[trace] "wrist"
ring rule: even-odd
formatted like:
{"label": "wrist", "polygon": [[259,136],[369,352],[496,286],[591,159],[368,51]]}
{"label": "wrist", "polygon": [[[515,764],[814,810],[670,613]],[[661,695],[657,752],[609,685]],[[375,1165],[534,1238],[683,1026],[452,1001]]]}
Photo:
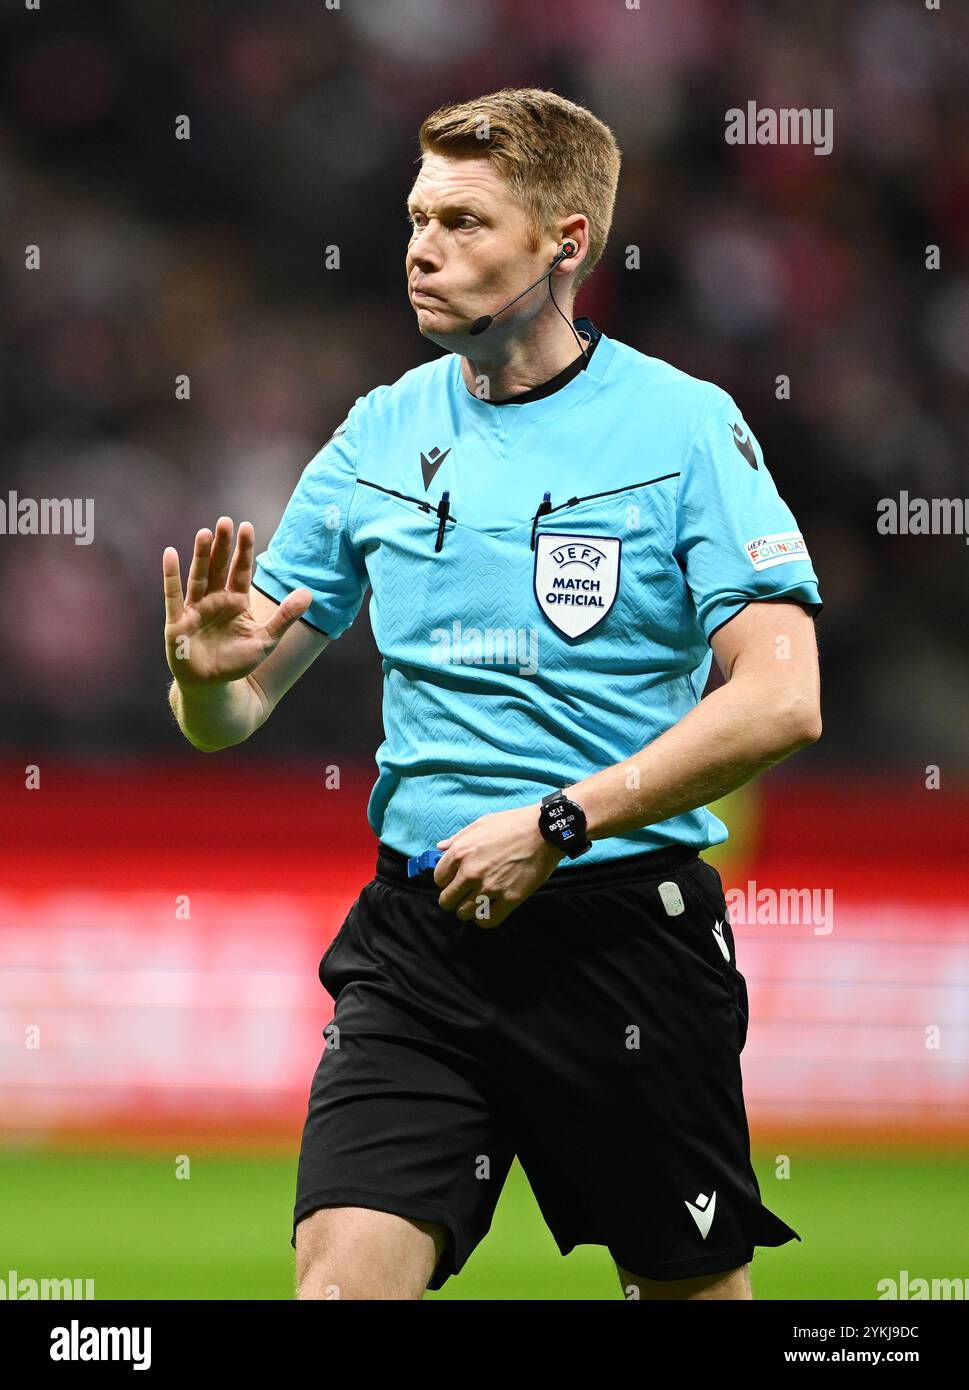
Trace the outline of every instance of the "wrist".
{"label": "wrist", "polygon": [[246,676],[236,680],[183,685],[177,678],[173,680],[169,693],[169,705],[184,735],[193,746],[204,752],[218,751],[244,741],[263,723],[266,716],[261,697]]}
{"label": "wrist", "polygon": [[543,797],[539,806],[538,829],[543,840],[562,857],[576,859],[593,847],[587,832],[585,811],[581,804],[561,790],[555,790]]}

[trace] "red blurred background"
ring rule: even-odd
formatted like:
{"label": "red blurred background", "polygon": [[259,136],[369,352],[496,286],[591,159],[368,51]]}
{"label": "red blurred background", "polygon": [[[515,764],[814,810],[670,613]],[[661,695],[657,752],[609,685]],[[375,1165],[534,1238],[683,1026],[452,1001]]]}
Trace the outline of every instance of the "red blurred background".
{"label": "red blurred background", "polygon": [[[170,1129],[215,1139],[270,1139],[297,1134],[332,1004],[315,975],[320,957],[374,866],[376,844],[365,823],[371,773],[362,766],[328,791],[322,773],[199,757],[194,766],[97,767],[63,763],[42,772],[42,788],[11,794],[24,772],[8,762],[2,769],[8,834],[0,854],[0,921],[4,923],[0,997],[0,1114],[9,1136],[125,1135],[154,1142]],[[740,853],[717,857],[727,894],[804,887],[831,893],[824,919],[758,922],[754,910],[734,913],[738,963],[748,982],[752,1023],[743,1063],[749,1118],[759,1138],[966,1141],[969,1136],[969,953],[962,829],[969,816],[969,794],[904,786],[898,779],[769,776],[762,778]],[[24,1045],[30,1028],[39,1028],[43,1046]]]}

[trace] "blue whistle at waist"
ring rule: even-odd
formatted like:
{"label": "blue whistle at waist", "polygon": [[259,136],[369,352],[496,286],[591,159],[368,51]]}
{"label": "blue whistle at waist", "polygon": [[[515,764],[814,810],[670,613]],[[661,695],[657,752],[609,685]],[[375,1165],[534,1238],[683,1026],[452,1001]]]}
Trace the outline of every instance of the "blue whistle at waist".
{"label": "blue whistle at waist", "polygon": [[408,877],[412,877],[421,872],[435,867],[437,863],[443,856],[443,852],[435,848],[431,848],[424,851],[417,856],[409,857],[407,861],[407,869]]}

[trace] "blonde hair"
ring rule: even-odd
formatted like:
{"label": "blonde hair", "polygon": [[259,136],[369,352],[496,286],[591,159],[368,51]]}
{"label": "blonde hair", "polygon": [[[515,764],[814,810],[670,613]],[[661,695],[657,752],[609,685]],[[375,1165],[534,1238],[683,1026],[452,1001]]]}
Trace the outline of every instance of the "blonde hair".
{"label": "blonde hair", "polygon": [[604,250],[611,224],[622,156],[612,131],[589,111],[550,91],[531,88],[507,88],[466,103],[444,105],[422,122],[418,136],[422,152],[455,157],[486,157],[513,190],[528,215],[532,240],[528,250],[538,249],[538,232],[551,229],[557,217],[582,212],[589,221],[588,251],[573,281],[575,290],[594,269]]}

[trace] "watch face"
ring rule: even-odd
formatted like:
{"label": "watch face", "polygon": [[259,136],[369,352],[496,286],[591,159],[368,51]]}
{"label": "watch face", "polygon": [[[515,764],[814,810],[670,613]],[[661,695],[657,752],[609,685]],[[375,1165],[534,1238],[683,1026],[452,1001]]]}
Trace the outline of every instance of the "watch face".
{"label": "watch face", "polygon": [[551,796],[546,804],[544,798],[540,827],[544,838],[569,856],[574,857],[583,851],[576,848],[580,842],[579,829],[584,829],[585,819],[582,809],[568,798],[561,794]]}

